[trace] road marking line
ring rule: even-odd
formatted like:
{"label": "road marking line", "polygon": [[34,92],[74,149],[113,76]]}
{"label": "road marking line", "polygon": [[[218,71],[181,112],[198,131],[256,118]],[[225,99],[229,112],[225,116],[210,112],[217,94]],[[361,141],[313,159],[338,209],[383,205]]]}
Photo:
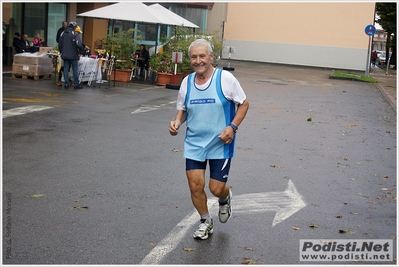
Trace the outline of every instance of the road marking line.
{"label": "road marking line", "polygon": [[13,116],[21,115],[29,113],[34,112],[40,111],[53,108],[54,107],[35,105],[31,105],[33,106],[28,106],[10,109],[11,110],[5,110],[1,113],[3,113],[3,119],[6,118]]}
{"label": "road marking line", "polygon": [[[192,214],[188,215],[174,227],[162,241],[154,247],[151,251],[140,263],[140,264],[148,264],[146,265],[153,264],[158,265],[161,261],[169,252],[173,251],[176,247],[181,241],[186,234],[191,228],[194,223],[199,222],[200,217],[197,211],[195,209]],[[210,207],[209,212],[213,211],[213,208],[216,207],[217,199],[208,200],[208,207]]]}
{"label": "road marking line", "polygon": [[291,180],[289,180],[286,190],[282,192],[273,192],[257,193],[241,195],[232,200],[239,200],[237,204],[232,206],[235,214],[244,213],[253,213],[276,212],[272,225],[274,226],[280,223],[286,219],[306,206],[306,204],[302,197],[297,191],[295,186]]}
{"label": "road marking line", "polygon": [[172,101],[170,102],[158,105],[153,105],[143,106],[139,108],[132,112],[131,113],[131,114],[142,113],[151,111],[160,109],[164,106],[173,104],[177,102],[178,101]]}
{"label": "road marking line", "polygon": [[[283,221],[306,206],[303,196],[298,193],[294,184],[290,179],[289,181],[286,190],[282,192],[269,192],[240,195],[232,199],[232,204],[233,214],[269,212],[276,212],[273,222],[272,227]],[[163,259],[169,252],[173,251],[196,222],[198,222],[199,217],[198,213],[195,209],[193,213],[188,215],[173,228],[163,240],[153,248],[149,254],[140,262],[140,264],[155,265],[159,265]],[[217,214],[218,208],[218,199],[208,199],[209,214]],[[234,204],[237,200],[238,204]]]}

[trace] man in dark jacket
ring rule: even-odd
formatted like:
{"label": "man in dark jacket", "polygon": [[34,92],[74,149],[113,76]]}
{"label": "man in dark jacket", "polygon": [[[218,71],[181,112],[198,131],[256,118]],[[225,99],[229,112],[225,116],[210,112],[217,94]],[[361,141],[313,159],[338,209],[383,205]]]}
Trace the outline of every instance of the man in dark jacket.
{"label": "man in dark jacket", "polygon": [[22,42],[20,33],[16,32],[14,35],[13,44],[14,49],[15,47],[16,53],[23,53],[24,51],[24,47],[25,49],[23,41]]}
{"label": "man in dark jacket", "polygon": [[78,75],[78,71],[79,53],[83,48],[81,36],[75,31],[77,24],[76,22],[70,22],[69,25],[60,36],[59,44],[60,54],[61,52],[61,57],[64,61],[64,88],[67,89],[69,88],[69,78],[68,76],[71,65],[72,66],[74,82],[74,89],[82,89],[83,87],[79,84]]}
{"label": "man in dark jacket", "polygon": [[140,76],[144,77],[144,67],[148,72],[149,66],[149,59],[150,57],[149,52],[144,44],[142,44],[141,43],[140,48],[138,59],[139,66],[141,70],[140,72]]}
{"label": "man in dark jacket", "polygon": [[66,29],[68,25],[67,21],[63,21],[62,23],[62,27],[58,29],[58,31],[56,37],[56,42],[59,43],[60,36],[65,29]]}

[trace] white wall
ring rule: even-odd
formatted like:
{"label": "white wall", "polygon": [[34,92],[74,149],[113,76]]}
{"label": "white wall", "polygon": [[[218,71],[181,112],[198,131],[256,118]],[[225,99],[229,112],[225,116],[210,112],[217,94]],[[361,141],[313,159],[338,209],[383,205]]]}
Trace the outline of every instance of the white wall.
{"label": "white wall", "polygon": [[297,44],[258,42],[254,41],[230,40],[225,40],[224,43],[223,58],[228,59],[228,51],[225,47],[230,46],[235,48],[235,53],[231,55],[231,59],[238,60],[258,61],[261,62],[285,64],[300,65],[331,68],[338,69],[361,70],[365,70],[367,59],[367,49],[343,47],[335,47]]}

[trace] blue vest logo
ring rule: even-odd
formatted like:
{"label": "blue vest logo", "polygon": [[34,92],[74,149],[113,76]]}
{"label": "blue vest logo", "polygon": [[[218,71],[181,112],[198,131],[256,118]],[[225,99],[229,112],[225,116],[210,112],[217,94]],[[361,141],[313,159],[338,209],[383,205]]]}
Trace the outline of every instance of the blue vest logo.
{"label": "blue vest logo", "polygon": [[194,99],[190,100],[190,104],[212,104],[216,102],[214,98],[206,98],[204,99]]}

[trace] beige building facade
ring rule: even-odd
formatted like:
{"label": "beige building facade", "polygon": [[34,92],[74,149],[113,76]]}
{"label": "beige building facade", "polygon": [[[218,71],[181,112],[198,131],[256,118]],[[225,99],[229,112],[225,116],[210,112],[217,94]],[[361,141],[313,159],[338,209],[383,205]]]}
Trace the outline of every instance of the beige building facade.
{"label": "beige building facade", "polygon": [[365,70],[367,62],[369,39],[365,32],[366,25],[373,24],[374,19],[375,3],[370,2],[241,2],[216,3],[208,15],[208,31],[222,29],[224,41],[224,48],[223,58],[228,58],[227,47],[233,47],[235,53],[231,55],[231,59],[321,67],[356,70]]}

